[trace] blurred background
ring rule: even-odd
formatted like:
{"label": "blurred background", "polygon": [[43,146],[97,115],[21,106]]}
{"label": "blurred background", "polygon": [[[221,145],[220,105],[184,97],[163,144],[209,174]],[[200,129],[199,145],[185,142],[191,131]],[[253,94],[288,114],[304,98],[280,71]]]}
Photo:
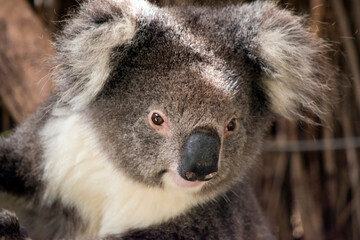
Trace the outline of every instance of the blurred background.
{"label": "blurred background", "polygon": [[[280,239],[360,239],[360,150],[360,32],[360,0],[280,0],[279,4],[309,18],[308,24],[311,31],[331,44],[331,50],[327,53],[335,68],[339,68],[339,98],[325,127],[290,122],[278,117],[271,130],[258,166],[254,169],[253,184],[260,203],[274,233]],[[69,13],[77,8],[80,0],[0,0],[0,133],[3,137],[27,117],[50,93],[53,85],[48,74],[50,66],[47,59],[55,54],[50,41],[60,30]],[[157,0],[152,2],[160,6],[189,4],[208,5],[221,5],[232,3],[251,2],[231,0]]]}

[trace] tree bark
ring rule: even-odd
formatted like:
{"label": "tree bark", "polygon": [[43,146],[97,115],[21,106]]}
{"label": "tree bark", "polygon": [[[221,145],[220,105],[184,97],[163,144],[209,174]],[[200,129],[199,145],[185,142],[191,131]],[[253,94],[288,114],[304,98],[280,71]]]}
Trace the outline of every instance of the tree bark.
{"label": "tree bark", "polygon": [[9,111],[16,121],[21,122],[43,102],[49,95],[53,87],[49,74],[50,65],[48,59],[52,56],[54,51],[50,41],[50,35],[40,21],[29,5],[25,0],[0,0],[0,91],[0,95]]}

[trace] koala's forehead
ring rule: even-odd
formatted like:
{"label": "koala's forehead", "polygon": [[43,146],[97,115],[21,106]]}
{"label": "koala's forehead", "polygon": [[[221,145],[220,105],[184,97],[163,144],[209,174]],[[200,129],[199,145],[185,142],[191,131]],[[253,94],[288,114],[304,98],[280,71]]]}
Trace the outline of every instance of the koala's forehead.
{"label": "koala's forehead", "polygon": [[242,93],[245,89],[238,89],[231,85],[232,81],[228,75],[219,70],[213,69],[210,67],[206,67],[195,65],[194,67],[190,67],[162,70],[164,69],[149,69],[141,67],[134,67],[121,72],[114,75],[113,83],[117,81],[117,84],[109,84],[106,91],[112,96],[111,101],[115,100],[129,102],[139,111],[143,112],[149,107],[169,110],[175,114],[179,112],[190,111],[203,112],[203,114],[213,112],[222,112],[233,111],[236,101],[248,95]]}
{"label": "koala's forehead", "polygon": [[[246,72],[237,69],[219,53],[221,43],[208,38],[203,30],[199,29],[187,22],[185,18],[172,15],[160,15],[155,19],[153,19],[149,22],[140,23],[133,39],[129,44],[119,46],[113,50],[112,58],[113,70],[109,82],[111,82],[110,86],[116,86],[124,91],[130,91],[137,88],[137,92],[147,93],[147,96],[155,95],[162,96],[167,96],[171,95],[172,102],[182,102],[186,99],[194,102],[205,101],[230,101],[241,92],[246,91],[246,83],[243,81],[246,77]],[[170,19],[163,19],[166,17],[170,17]]]}
{"label": "koala's forehead", "polygon": [[114,49],[113,56],[114,62],[123,68],[129,66],[131,67],[156,68],[160,67],[164,69],[182,68],[198,62],[211,62],[212,58],[214,57],[205,39],[200,36],[195,36],[190,30],[189,26],[180,25],[180,23],[174,20],[166,23],[162,18],[161,20],[162,15],[158,16],[159,17],[148,22],[139,22],[136,31],[135,35],[129,44],[121,45]]}

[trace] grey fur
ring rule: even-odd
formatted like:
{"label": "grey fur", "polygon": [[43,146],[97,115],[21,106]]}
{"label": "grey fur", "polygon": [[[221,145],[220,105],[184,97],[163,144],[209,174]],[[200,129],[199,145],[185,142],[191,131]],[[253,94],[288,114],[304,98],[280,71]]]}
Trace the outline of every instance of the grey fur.
{"label": "grey fur", "polygon": [[[223,8],[187,7],[158,8],[142,1],[124,1],[103,0],[86,2],[69,22],[56,42],[57,53],[54,72],[57,88],[51,99],[10,137],[0,141],[0,188],[8,192],[42,200],[48,183],[44,179],[44,152],[46,141],[39,133],[47,123],[64,115],[80,113],[94,129],[102,150],[108,154],[109,160],[129,178],[150,187],[163,187],[162,177],[173,163],[177,163],[181,157],[181,149],[187,137],[198,128],[211,128],[222,138],[219,171],[215,178],[205,184],[198,195],[213,198],[169,221],[143,229],[130,229],[125,233],[106,236],[107,239],[273,239],[264,221],[252,192],[247,183],[247,177],[261,148],[262,140],[275,115],[280,114],[288,118],[308,120],[304,109],[323,119],[323,104],[329,102],[335,74],[324,56],[325,44],[309,33],[301,18],[288,11],[279,9],[275,4],[260,1],[240,6],[234,5]],[[157,134],[146,121],[149,113],[153,109],[163,111],[171,121],[171,136],[165,137]],[[65,222],[76,223],[73,231],[65,230],[69,234],[81,232],[87,222],[79,216],[76,208],[63,205],[60,198],[43,208],[48,209],[58,208],[72,217]],[[225,122],[234,115],[238,120],[238,130],[228,137],[224,137]],[[266,36],[274,36],[283,44],[269,50],[268,46],[274,42]],[[64,232],[59,226],[57,231]]]}
{"label": "grey fur", "polygon": [[0,214],[0,236],[4,237],[4,239],[11,239],[24,240],[29,239],[26,232],[19,224],[15,215],[14,214],[7,211],[1,211]]}

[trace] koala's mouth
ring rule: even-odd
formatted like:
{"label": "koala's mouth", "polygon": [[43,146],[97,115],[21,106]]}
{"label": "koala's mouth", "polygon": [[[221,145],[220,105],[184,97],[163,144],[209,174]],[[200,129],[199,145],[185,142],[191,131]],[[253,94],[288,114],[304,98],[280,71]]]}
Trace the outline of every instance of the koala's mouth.
{"label": "koala's mouth", "polygon": [[186,180],[180,176],[177,172],[170,170],[168,173],[170,178],[173,182],[175,184],[179,187],[185,188],[189,188],[198,187],[202,185],[203,185],[204,182],[202,181],[190,181]]}
{"label": "koala's mouth", "polygon": [[196,192],[200,190],[206,182],[204,181],[189,181],[181,177],[177,171],[172,169],[168,169],[163,175],[162,178],[162,182],[165,189],[176,189],[180,190],[182,189]]}

